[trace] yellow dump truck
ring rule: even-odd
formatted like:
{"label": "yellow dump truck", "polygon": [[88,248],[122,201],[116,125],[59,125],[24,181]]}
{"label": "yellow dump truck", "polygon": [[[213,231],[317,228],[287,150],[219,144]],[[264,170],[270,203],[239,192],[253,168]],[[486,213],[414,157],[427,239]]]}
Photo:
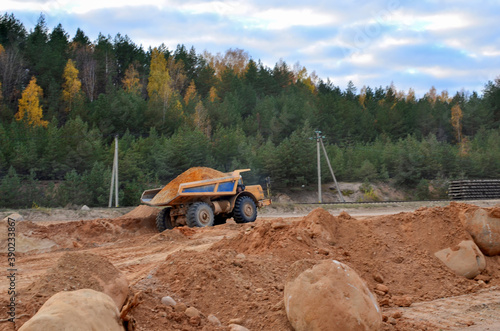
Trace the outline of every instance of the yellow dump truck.
{"label": "yellow dump truck", "polygon": [[227,173],[219,172],[213,169],[201,167],[195,167],[188,170],[162,188],[152,189],[144,191],[141,198],[142,203],[152,206],[163,207],[156,218],[156,226],[160,232],[177,226],[202,227],[223,224],[227,219],[232,217],[238,223],[254,222],[257,216],[257,208],[271,204],[271,200],[265,198],[261,185],[244,186],[241,174],[251,169],[242,169]]}

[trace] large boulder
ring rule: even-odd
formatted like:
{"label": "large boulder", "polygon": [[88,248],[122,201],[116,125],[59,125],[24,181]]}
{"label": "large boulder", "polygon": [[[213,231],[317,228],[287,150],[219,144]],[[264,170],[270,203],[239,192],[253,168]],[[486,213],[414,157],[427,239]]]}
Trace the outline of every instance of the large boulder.
{"label": "large boulder", "polygon": [[489,256],[500,255],[500,208],[487,209],[479,208],[471,208],[461,213],[461,221],[466,229],[472,237],[474,241],[484,254]]}
{"label": "large boulder", "polygon": [[458,246],[446,248],[435,253],[435,256],[443,262],[448,267],[458,275],[471,279],[478,275],[486,268],[486,261],[484,256],[481,252],[476,244],[471,240],[466,240],[459,243]]}
{"label": "large boulder", "polygon": [[299,261],[294,264],[285,285],[284,294],[284,301],[287,317],[293,327],[296,331],[343,330],[381,330],[382,318],[377,301],[364,282],[352,268],[335,260],[325,260],[320,263]]}
{"label": "large boulder", "polygon": [[70,330],[91,331],[95,330],[124,331],[124,328],[119,316],[119,312],[112,298],[103,293],[89,289],[81,289],[81,290],[66,292],[59,292],[46,301],[36,314],[21,327],[18,331],[37,331],[42,330],[61,331]]}

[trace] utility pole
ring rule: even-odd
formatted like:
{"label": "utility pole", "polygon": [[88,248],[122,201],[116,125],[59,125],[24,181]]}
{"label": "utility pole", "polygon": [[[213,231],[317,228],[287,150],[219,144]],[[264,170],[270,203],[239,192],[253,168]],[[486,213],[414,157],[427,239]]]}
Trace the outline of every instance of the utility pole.
{"label": "utility pole", "polygon": [[326,137],[321,135],[321,131],[316,130],[315,132],[316,136],[309,139],[316,139],[317,143],[317,160],[318,182],[318,202],[322,204],[321,176],[320,153],[320,144],[321,144],[329,169],[331,173],[336,186],[337,191],[341,202],[345,202],[345,201],[341,192],[335,176],[329,159],[322,139]]}
{"label": "utility pole", "polygon": [[317,145],[317,162],[318,182],[318,202],[322,204],[322,200],[321,181],[321,173],[320,154],[320,140],[322,137],[320,136],[321,132],[316,130],[315,132],[316,136],[314,137],[309,138],[312,139],[316,139]]}
{"label": "utility pole", "polygon": [[332,175],[333,179],[335,183],[336,188],[341,202],[345,202],[345,201],[341,192],[335,176],[325,147],[322,138],[320,138],[321,145],[330,171]]}
{"label": "utility pole", "polygon": [[119,207],[118,196],[118,135],[116,135],[115,138],[115,145],[114,156],[112,174],[111,179],[110,190],[109,201],[108,208],[112,207],[113,189],[113,184],[115,187],[115,207]]}

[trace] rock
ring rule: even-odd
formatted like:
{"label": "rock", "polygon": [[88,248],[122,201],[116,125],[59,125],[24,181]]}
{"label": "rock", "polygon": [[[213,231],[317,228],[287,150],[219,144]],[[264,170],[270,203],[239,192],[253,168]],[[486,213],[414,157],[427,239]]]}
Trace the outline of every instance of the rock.
{"label": "rock", "polygon": [[89,211],[90,209],[87,205],[83,205],[81,208],[81,210],[85,211]]}
{"label": "rock", "polygon": [[209,316],[208,314],[207,320],[212,324],[217,325],[215,326],[220,326],[221,324],[220,320],[215,316],[216,315],[211,314]]}
{"label": "rock", "polygon": [[487,275],[477,275],[474,279],[478,281],[480,280],[486,283],[489,283],[491,280],[491,276]]}
{"label": "rock", "polygon": [[480,208],[478,209],[471,208],[460,214],[460,218],[465,228],[472,237],[474,241],[484,254],[488,256],[500,255],[500,209],[496,208],[489,210]]}
{"label": "rock", "polygon": [[176,312],[185,312],[187,310],[187,306],[183,303],[179,303],[175,305],[174,308]]}
{"label": "rock", "polygon": [[471,279],[480,274],[486,267],[486,261],[484,256],[474,242],[470,240],[466,240],[459,243],[458,246],[450,248],[446,248],[435,253],[435,256],[443,262],[448,267],[458,275]]}
{"label": "rock", "polygon": [[242,260],[246,259],[246,258],[245,254],[241,253],[237,254],[235,258],[237,259],[241,259]]}
{"label": "rock", "polygon": [[[284,295],[284,303],[287,316],[292,326],[296,331],[335,330],[380,330],[382,323],[382,316],[377,301],[364,282],[352,268],[335,260],[325,260],[310,267],[301,260],[293,264],[285,286]],[[306,268],[301,273],[299,268]]]}
{"label": "rock", "polygon": [[185,314],[189,317],[198,317],[200,316],[200,312],[195,308],[194,307],[190,307],[185,310]]}
{"label": "rock", "polygon": [[248,331],[250,330],[240,325],[236,324],[230,324],[229,327],[230,327],[230,331]]}
{"label": "rock", "polygon": [[278,219],[274,219],[271,223],[271,228],[275,230],[282,229],[286,227],[287,227],[287,223],[282,219],[284,218],[276,218]]}
{"label": "rock", "polygon": [[377,273],[378,274],[374,274],[373,277],[374,280],[379,283],[384,283],[384,279],[383,279],[382,275],[381,275]]}
{"label": "rock", "polygon": [[190,317],[189,321],[189,325],[190,324],[194,326],[199,326],[201,323],[201,317],[199,316],[192,316],[194,317]]}
{"label": "rock", "polygon": [[389,288],[385,285],[381,284],[377,284],[375,288],[377,290],[384,293],[384,294],[389,292]]}
{"label": "rock", "polygon": [[412,303],[412,298],[409,296],[394,296],[392,297],[392,301],[396,306],[403,307],[410,307]]}
{"label": "rock", "polygon": [[174,306],[176,305],[176,301],[172,298],[169,296],[164,296],[166,297],[162,297],[161,302],[163,304],[169,306]]}
{"label": "rock", "polygon": [[401,311],[398,311],[394,312],[392,316],[394,319],[398,319],[402,317],[402,313]]}
{"label": "rock", "polygon": [[379,305],[382,306],[389,306],[390,304],[390,299],[387,297],[383,297],[385,298],[381,298],[379,301]]}
{"label": "rock", "polygon": [[28,331],[49,330],[53,331],[76,330],[96,330],[125,331],[119,317],[119,312],[112,298],[103,293],[89,289],[81,289],[81,290],[66,292],[60,292],[48,299],[35,315],[29,320],[21,326],[20,331]]}
{"label": "rock", "polygon": [[243,324],[243,319],[241,318],[232,318],[234,319],[230,319],[229,324]]}

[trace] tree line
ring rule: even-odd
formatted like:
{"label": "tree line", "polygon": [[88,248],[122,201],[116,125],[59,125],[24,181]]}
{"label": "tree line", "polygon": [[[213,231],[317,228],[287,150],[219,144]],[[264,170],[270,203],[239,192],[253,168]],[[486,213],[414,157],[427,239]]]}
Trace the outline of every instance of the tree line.
{"label": "tree line", "polygon": [[271,68],[253,59],[242,49],[230,49],[223,54],[197,53],[194,47],[179,45],[173,51],[163,45],[145,50],[124,35],[108,36],[101,35],[93,42],[79,28],[72,39],[59,24],[50,31],[42,15],[29,33],[13,14],[5,13],[0,19],[0,181],[1,207],[61,206],[70,203],[97,206],[106,204],[110,181],[115,135],[119,136],[119,161],[121,201],[123,205],[136,205],[143,189],[163,185],[191,166],[208,166],[223,171],[252,167],[247,180],[257,182],[270,175],[275,189],[306,185],[316,182],[314,130],[321,130],[326,137],[326,147],[338,179],[342,181],[388,181],[411,189],[422,198],[444,193],[433,188],[453,178],[498,178],[500,174],[500,80],[485,83],[483,93],[461,91],[451,96],[432,87],[423,97],[417,98],[413,90],[401,91],[394,86],[356,88],[351,81],[345,89],[319,78],[298,63],[291,66],[280,60]]}

